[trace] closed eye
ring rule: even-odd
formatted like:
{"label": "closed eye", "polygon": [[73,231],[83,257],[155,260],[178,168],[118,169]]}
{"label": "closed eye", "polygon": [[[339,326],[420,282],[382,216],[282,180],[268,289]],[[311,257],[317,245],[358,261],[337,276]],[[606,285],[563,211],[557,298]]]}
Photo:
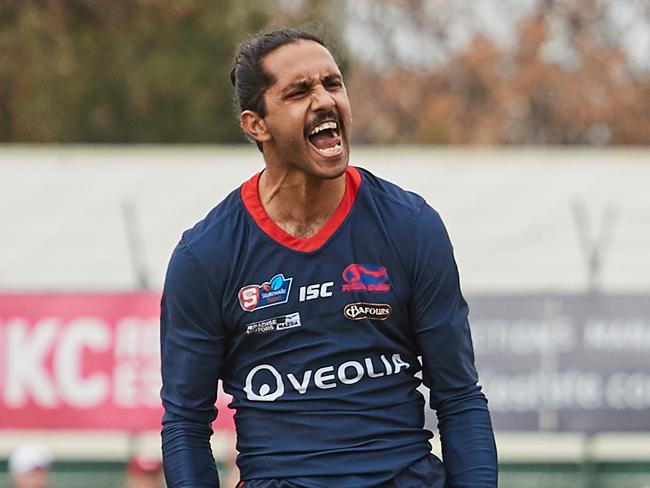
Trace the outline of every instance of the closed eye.
{"label": "closed eye", "polygon": [[289,86],[286,92],[285,98],[291,99],[295,99],[300,98],[307,94],[312,85],[307,81],[298,81],[300,82],[293,83]]}
{"label": "closed eye", "polygon": [[292,91],[287,94],[287,98],[299,98],[305,95],[306,94],[306,90],[300,89],[301,90],[296,90]]}
{"label": "closed eye", "polygon": [[323,84],[326,88],[331,89],[335,89],[340,88],[343,86],[343,82],[340,76],[336,75],[330,75],[332,76],[328,76],[323,80]]}

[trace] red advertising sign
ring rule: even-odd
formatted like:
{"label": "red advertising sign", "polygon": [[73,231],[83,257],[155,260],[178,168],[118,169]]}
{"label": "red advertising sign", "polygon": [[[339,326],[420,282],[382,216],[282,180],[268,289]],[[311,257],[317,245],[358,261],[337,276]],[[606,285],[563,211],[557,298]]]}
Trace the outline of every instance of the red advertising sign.
{"label": "red advertising sign", "polygon": [[[162,412],[160,401],[159,307],[160,295],[152,293],[117,293],[113,294],[0,294],[0,429],[120,429],[134,431],[159,429]],[[219,401],[219,416],[213,427],[232,429],[232,411],[225,406],[230,399],[221,394]]]}

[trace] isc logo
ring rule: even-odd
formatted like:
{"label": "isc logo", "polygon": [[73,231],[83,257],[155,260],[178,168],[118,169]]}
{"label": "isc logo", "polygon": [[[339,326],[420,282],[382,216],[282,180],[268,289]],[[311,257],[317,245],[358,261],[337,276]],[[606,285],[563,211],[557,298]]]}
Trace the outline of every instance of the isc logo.
{"label": "isc logo", "polygon": [[328,297],[332,296],[332,291],[330,290],[333,286],[334,282],[327,282],[320,284],[312,284],[305,286],[300,287],[299,293],[299,297],[300,302],[311,300],[324,297]]}

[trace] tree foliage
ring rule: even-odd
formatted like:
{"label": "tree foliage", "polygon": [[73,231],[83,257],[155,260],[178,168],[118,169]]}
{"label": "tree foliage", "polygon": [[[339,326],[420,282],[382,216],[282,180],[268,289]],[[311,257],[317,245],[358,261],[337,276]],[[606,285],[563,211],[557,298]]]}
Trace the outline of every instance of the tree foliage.
{"label": "tree foliage", "polygon": [[[614,0],[542,0],[516,24],[512,41],[501,46],[493,37],[475,31],[469,42],[454,46],[452,20],[431,6],[445,1],[396,0],[372,2],[373,10],[367,18],[374,20],[369,29],[389,34],[375,37],[384,40],[379,63],[369,63],[361,70],[356,64],[350,82],[350,90],[354,97],[356,138],[363,142],[380,141],[392,143],[499,144],[650,144],[650,72],[632,66],[629,55],[618,42],[623,34],[612,26],[611,9],[616,6]],[[420,46],[437,46],[441,61],[425,66],[406,62],[399,52],[394,33],[395,25],[385,27],[386,13],[395,8],[400,3],[409,17],[399,21],[401,26],[407,25],[417,38]],[[461,8],[470,4],[460,1],[454,5],[466,28],[474,19]],[[650,4],[636,21],[650,29]]]}
{"label": "tree foliage", "polygon": [[303,12],[282,11],[281,2],[221,0],[4,0],[0,7],[0,140],[28,142],[243,142],[236,122],[229,73],[237,43],[281,20],[296,25],[309,21]]}
{"label": "tree foliage", "polygon": [[[229,73],[237,44],[262,30],[297,26],[323,35],[340,55],[353,105],[355,141],[368,143],[521,144],[650,144],[650,72],[633,68],[630,57],[621,40],[629,37],[613,19],[625,12],[642,29],[650,30],[650,3],[632,0],[459,0],[52,0],[0,0],[0,141],[25,142],[121,142],[228,143],[244,141],[236,120]],[[511,43],[499,42],[495,22],[500,19],[514,25]],[[524,3],[534,6],[527,10],[520,7]]]}

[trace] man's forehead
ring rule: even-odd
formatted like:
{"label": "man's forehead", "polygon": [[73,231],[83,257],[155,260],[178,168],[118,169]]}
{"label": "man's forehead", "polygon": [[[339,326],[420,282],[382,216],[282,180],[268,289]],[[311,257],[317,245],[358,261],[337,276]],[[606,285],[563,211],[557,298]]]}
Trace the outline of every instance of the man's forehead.
{"label": "man's forehead", "polygon": [[331,53],[323,46],[316,42],[308,40],[302,40],[284,45],[270,53],[263,59],[263,68],[273,79],[277,85],[283,86],[294,82],[312,79],[340,73],[338,66]]}

